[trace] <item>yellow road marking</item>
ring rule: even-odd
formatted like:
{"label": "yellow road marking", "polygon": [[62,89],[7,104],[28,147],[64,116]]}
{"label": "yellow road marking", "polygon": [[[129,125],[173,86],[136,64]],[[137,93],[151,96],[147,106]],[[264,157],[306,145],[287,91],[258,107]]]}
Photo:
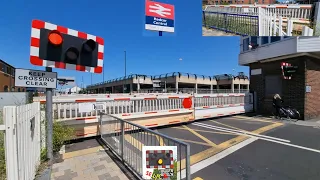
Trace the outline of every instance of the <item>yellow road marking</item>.
{"label": "yellow road marking", "polygon": [[[206,150],[193,155],[190,158],[190,165],[192,165],[210,157],[228,148],[245,140],[249,138],[250,137],[244,136],[239,136],[222,143],[215,147],[210,148]],[[260,134],[267,131],[283,125],[282,123],[275,123],[261,128],[254,131],[251,132],[254,133]],[[182,159],[181,162],[182,163],[178,162],[178,170],[180,167],[180,163],[181,165],[181,169],[185,169],[185,159]]]}
{"label": "yellow road marking", "polygon": [[198,137],[212,146],[216,147],[215,146],[217,145],[205,137],[201,135],[192,129],[184,125],[182,126],[192,133]]}
{"label": "yellow road marking", "polygon": [[222,123],[212,120],[210,120],[211,122],[225,126],[230,128],[239,130],[248,132],[249,131],[245,130],[232,126]]}
{"label": "yellow road marking", "polygon": [[[202,132],[216,134],[232,135],[236,135],[233,133],[224,132],[210,131],[196,129],[193,128],[194,131],[198,132]],[[179,127],[174,127],[172,128],[178,129],[187,130],[187,129]]]}
{"label": "yellow road marking", "polygon": [[270,117],[270,120],[267,120],[250,117],[240,116],[234,116],[234,117],[239,119],[240,120],[245,119],[245,120],[262,122],[275,123],[275,121],[272,121]]}
{"label": "yellow road marking", "polygon": [[140,142],[140,141],[129,135],[125,135],[125,140],[135,147],[136,148],[140,150],[141,152],[142,150],[142,146],[143,148],[144,144]]}
{"label": "yellow road marking", "polygon": [[204,180],[202,178],[198,177],[197,177],[192,180]]}
{"label": "yellow road marking", "polygon": [[103,149],[103,147],[102,146],[98,146],[96,147],[91,148],[75,151],[74,151],[62,154],[62,159],[66,159],[78,156],[80,156],[93,153],[97,152],[101,149]]}
{"label": "yellow road marking", "polygon": [[189,140],[182,139],[178,138],[174,138],[181,141],[188,142],[196,144],[204,145],[207,146],[211,147],[213,146],[207,143],[200,142]]}

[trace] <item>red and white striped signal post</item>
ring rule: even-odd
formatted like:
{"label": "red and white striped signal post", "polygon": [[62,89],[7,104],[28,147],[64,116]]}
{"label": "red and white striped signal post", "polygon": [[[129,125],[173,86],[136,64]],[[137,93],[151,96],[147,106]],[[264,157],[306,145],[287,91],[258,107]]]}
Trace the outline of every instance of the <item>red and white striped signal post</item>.
{"label": "red and white striped signal post", "polygon": [[[46,67],[46,72],[52,72],[52,68],[56,68],[80,71],[94,73],[103,73],[103,64],[104,42],[103,38],[92,35],[43,21],[39,20],[32,20],[30,52],[30,63],[33,65]],[[46,87],[46,109],[47,131],[47,156],[49,159],[49,164],[52,164],[53,154],[52,134],[53,129],[52,108],[52,89]]]}

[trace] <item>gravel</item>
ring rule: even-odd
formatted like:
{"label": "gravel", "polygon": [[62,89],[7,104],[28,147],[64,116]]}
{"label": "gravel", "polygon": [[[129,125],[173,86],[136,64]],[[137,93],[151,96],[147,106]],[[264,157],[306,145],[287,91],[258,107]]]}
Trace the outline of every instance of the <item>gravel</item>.
{"label": "gravel", "polygon": [[228,33],[221,31],[213,29],[208,29],[204,27],[202,27],[202,35],[205,36],[237,36],[236,34]]}

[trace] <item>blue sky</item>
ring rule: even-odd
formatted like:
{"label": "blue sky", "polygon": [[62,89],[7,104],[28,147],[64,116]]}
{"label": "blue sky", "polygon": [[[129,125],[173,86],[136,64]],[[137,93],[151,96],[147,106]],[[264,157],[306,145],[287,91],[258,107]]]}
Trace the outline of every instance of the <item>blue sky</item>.
{"label": "blue sky", "polygon": [[[29,61],[31,23],[32,19],[38,19],[42,20],[91,34],[103,37],[105,42],[104,57],[104,79],[106,80],[124,76],[124,49],[127,53],[127,73],[139,74],[156,75],[176,71],[207,75],[212,75],[228,73],[233,73],[234,68],[236,72],[241,71],[248,73],[248,68],[244,67],[238,66],[239,43],[240,37],[202,37],[202,15],[201,10],[202,4],[201,0],[184,1],[172,0],[159,0],[159,2],[167,3],[175,5],[175,34],[163,33],[163,37],[159,37],[157,32],[152,32],[144,30],[144,6],[145,0],[129,0],[115,1],[97,0],[93,1],[83,0],[71,0],[67,1],[59,0],[45,2],[38,0],[27,1],[19,0],[11,0],[2,5],[0,23],[1,24],[0,33],[1,40],[0,47],[0,58],[18,68],[29,68],[43,70],[44,68],[31,65]],[[79,86],[83,77],[85,86],[91,84],[91,74],[68,70],[52,69],[61,76],[75,76]],[[103,74],[92,74],[93,83],[101,82],[103,78]],[[178,60],[182,57],[182,61]]]}

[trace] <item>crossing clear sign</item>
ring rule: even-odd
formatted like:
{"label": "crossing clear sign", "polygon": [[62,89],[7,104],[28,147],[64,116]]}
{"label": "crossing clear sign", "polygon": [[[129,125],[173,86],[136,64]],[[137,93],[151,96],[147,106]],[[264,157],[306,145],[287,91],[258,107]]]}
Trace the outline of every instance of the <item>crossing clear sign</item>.
{"label": "crossing clear sign", "polygon": [[149,1],[147,0],[146,3],[145,15],[146,15],[145,29],[150,30],[157,31],[170,32],[174,32],[174,5],[161,3],[153,1]]}
{"label": "crossing clear sign", "polygon": [[57,87],[57,73],[55,72],[49,72],[36,70],[24,69],[15,69],[15,86],[22,87],[32,87],[47,88],[51,88],[56,89]]}

